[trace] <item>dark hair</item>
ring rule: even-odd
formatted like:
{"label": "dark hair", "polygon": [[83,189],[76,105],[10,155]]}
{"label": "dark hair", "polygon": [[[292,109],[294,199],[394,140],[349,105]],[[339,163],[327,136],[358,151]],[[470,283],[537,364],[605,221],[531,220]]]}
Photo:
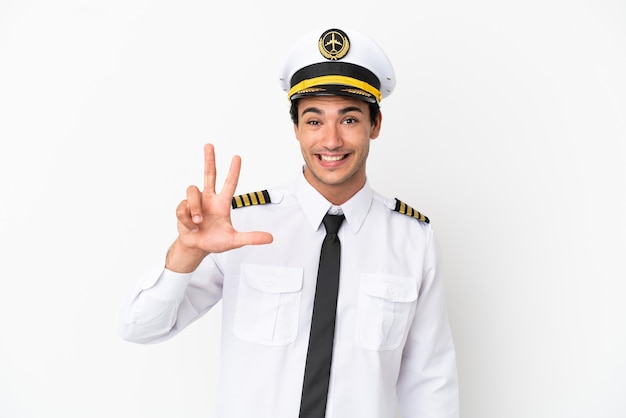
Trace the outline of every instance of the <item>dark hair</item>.
{"label": "dark hair", "polygon": [[[300,99],[296,99],[291,101],[291,106],[289,111],[292,122],[297,126],[299,118],[298,115],[298,106]],[[377,102],[373,103],[368,103],[370,115],[370,120],[372,124],[374,124],[380,112],[380,107]]]}

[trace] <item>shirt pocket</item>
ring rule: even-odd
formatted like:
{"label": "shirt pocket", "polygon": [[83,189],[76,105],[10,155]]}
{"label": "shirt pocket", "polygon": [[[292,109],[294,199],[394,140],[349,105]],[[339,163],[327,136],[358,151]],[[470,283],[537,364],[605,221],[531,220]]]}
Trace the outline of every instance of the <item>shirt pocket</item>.
{"label": "shirt pocket", "polygon": [[291,267],[242,264],[234,318],[234,334],[244,340],[266,345],[285,345],[294,341],[297,336],[303,275],[303,269]]}
{"label": "shirt pocket", "polygon": [[416,278],[384,274],[363,274],[361,278],[357,319],[357,340],[360,346],[365,349],[378,351],[393,350],[400,346],[408,330],[408,326],[416,305],[418,289]]}

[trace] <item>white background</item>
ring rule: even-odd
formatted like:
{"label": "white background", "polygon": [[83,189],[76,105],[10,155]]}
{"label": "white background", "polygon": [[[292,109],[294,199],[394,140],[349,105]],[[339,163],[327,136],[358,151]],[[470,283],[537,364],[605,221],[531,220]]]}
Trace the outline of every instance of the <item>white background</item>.
{"label": "white background", "polygon": [[371,33],[393,61],[399,82],[395,93],[383,102],[383,133],[373,144],[368,168],[371,184],[386,195],[400,198],[430,216],[443,250],[448,304],[458,352],[462,418],[626,418],[626,144],[626,5],[622,0],[436,1],[339,1],[332,3],[245,0],[240,2],[119,0],[98,1],[55,1],[1,0],[0,15],[0,418],[50,417],[208,417],[217,375],[219,310],[212,312],[170,342],[145,346],[122,342],[116,331],[116,309],[141,272],[163,253],[175,236],[174,210],[188,185],[202,181],[202,143],[215,142],[221,174],[235,152],[244,158],[239,192],[259,190],[292,178],[302,162],[288,116],[286,96],[278,87],[277,68],[285,50],[302,31],[329,26],[353,27]]}

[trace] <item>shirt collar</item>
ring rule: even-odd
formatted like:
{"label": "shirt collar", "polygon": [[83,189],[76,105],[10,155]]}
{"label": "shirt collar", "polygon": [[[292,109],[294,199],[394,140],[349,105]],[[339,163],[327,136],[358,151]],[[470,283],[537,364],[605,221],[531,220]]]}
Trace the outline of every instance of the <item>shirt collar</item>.
{"label": "shirt collar", "polygon": [[358,191],[355,195],[342,205],[338,206],[333,205],[327,200],[306,180],[302,171],[296,182],[296,186],[295,195],[300,204],[305,215],[314,230],[318,230],[325,214],[330,211],[333,213],[343,213],[346,221],[351,231],[356,234],[361,227],[371,206],[373,193],[367,181],[362,189]]}

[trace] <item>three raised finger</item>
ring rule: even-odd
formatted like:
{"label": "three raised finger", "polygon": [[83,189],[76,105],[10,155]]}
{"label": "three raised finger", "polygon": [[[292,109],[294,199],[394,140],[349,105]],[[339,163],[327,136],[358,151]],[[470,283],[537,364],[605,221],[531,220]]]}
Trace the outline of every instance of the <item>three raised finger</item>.
{"label": "three raised finger", "polygon": [[203,193],[208,194],[215,193],[216,171],[215,156],[214,148],[212,144],[205,144],[204,149],[204,186]]}
{"label": "three raised finger", "polygon": [[240,172],[241,168],[241,158],[238,156],[233,156],[227,176],[225,180],[223,188],[220,194],[232,198],[236,190],[238,182]]}

